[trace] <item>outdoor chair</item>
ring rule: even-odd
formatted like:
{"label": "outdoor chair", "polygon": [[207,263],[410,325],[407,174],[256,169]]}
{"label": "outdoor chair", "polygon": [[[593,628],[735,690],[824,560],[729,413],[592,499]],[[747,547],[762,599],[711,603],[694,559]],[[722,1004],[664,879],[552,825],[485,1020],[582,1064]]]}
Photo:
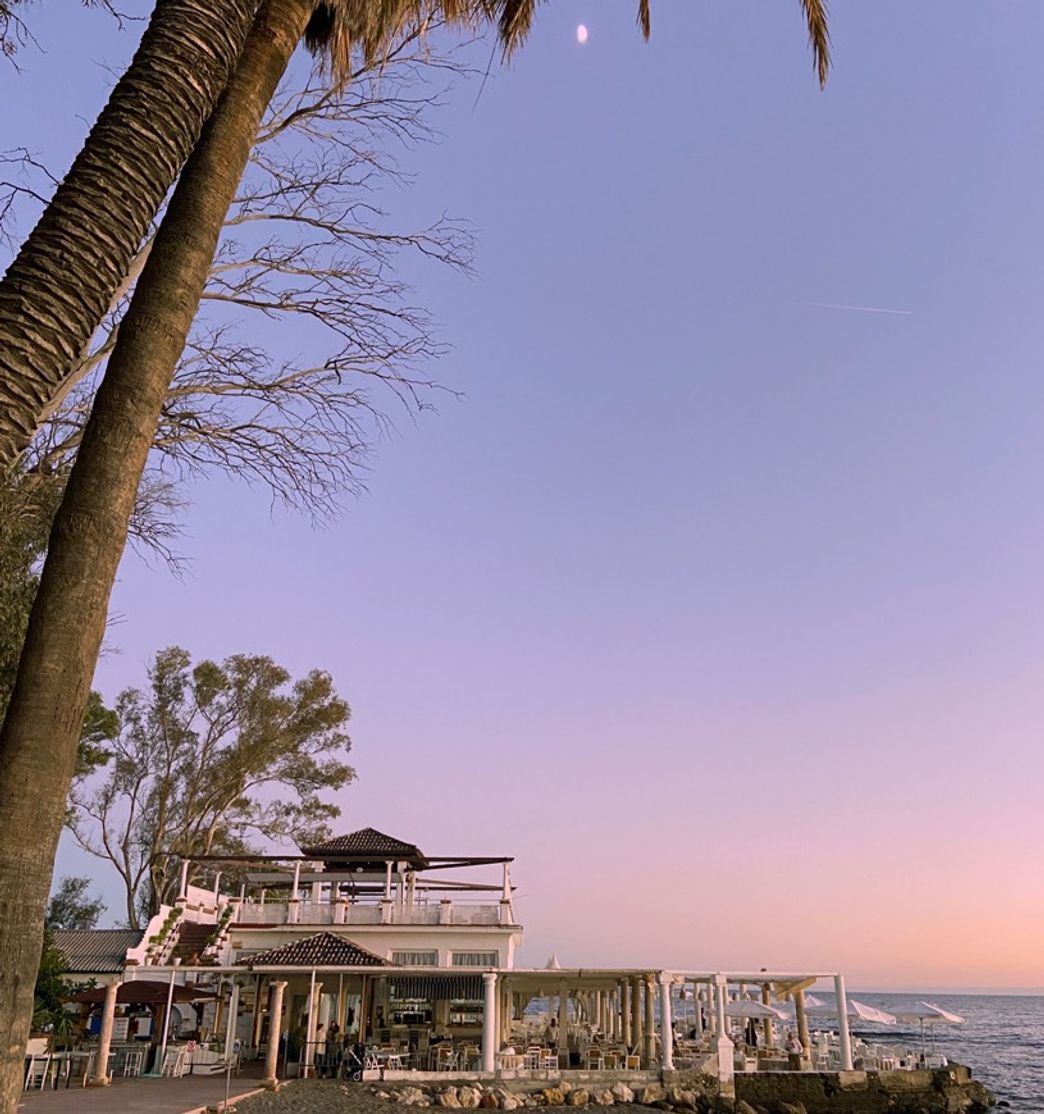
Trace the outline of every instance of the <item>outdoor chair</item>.
{"label": "outdoor chair", "polygon": [[600,1048],[592,1047],[587,1050],[586,1065],[588,1070],[602,1070],[604,1065],[604,1057]]}
{"label": "outdoor chair", "polygon": [[625,1059],[625,1069],[629,1071],[636,1071],[641,1069],[641,1056],[634,1054],[628,1054]]}
{"label": "outdoor chair", "polygon": [[544,1070],[553,1071],[557,1071],[559,1066],[558,1054],[554,1050],[546,1049],[541,1052],[540,1066]]}
{"label": "outdoor chair", "polygon": [[524,1068],[527,1070],[538,1070],[540,1065],[541,1048],[537,1046],[527,1046],[524,1056]]}
{"label": "outdoor chair", "polygon": [[170,1077],[181,1077],[184,1073],[184,1065],[185,1055],[183,1050],[167,1048],[161,1067],[161,1076]]}
{"label": "outdoor chair", "polygon": [[139,1076],[142,1071],[144,1055],[143,1050],[133,1049],[126,1052],[124,1057],[122,1073],[124,1078]]}
{"label": "outdoor chair", "polygon": [[42,1090],[45,1086],[48,1078],[50,1068],[51,1058],[49,1054],[39,1055],[35,1054],[30,1057],[25,1078],[24,1089],[36,1087]]}

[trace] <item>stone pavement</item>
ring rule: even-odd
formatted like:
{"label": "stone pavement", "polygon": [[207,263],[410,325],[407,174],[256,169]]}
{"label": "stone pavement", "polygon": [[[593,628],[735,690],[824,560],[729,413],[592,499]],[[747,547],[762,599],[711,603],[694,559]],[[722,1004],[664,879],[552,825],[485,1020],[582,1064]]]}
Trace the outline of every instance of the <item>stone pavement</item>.
{"label": "stone pavement", "polygon": [[[108,1088],[77,1088],[24,1092],[18,1107],[19,1114],[181,1114],[224,1101],[225,1079],[223,1075],[185,1076],[181,1078],[116,1078]],[[231,1079],[230,1097],[256,1090],[260,1085],[260,1078],[245,1075]]]}

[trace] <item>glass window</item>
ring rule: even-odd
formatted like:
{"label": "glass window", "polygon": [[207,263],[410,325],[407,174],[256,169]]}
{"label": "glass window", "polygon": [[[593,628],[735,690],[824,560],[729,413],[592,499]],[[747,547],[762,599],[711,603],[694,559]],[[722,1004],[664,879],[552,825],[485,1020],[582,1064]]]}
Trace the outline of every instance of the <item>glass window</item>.
{"label": "glass window", "polygon": [[433,967],[438,965],[437,951],[392,951],[391,956],[391,963],[398,966],[421,967]]}
{"label": "glass window", "polygon": [[497,967],[499,963],[498,951],[483,951],[479,952],[453,952],[452,961],[453,966],[472,967]]}

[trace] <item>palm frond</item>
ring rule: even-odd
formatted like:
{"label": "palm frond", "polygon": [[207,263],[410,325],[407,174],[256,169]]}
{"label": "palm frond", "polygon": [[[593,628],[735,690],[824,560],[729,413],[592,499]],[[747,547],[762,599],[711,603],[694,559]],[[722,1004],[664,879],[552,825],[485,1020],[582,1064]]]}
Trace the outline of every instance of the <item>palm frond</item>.
{"label": "palm frond", "polygon": [[827,9],[825,0],[801,0],[802,9],[806,20],[809,40],[813,53],[813,59],[821,89],[825,86],[830,65],[830,45]]}
{"label": "palm frond", "polygon": [[650,0],[639,0],[637,20],[642,32],[644,38],[648,40],[651,33],[651,23]]}

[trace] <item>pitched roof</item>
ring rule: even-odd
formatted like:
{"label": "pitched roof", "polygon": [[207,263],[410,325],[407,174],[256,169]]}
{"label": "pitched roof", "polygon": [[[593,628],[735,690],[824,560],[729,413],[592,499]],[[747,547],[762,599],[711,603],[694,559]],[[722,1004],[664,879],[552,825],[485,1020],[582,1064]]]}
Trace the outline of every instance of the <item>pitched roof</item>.
{"label": "pitched roof", "polygon": [[324,931],[279,947],[244,957],[247,966],[299,966],[303,967],[370,966],[387,966],[386,960],[361,948],[347,938]]}
{"label": "pitched roof", "polygon": [[330,858],[340,855],[356,858],[365,857],[380,859],[424,860],[424,856],[417,846],[378,831],[370,826],[348,834],[336,837],[321,844],[300,849],[304,854]]}
{"label": "pitched roof", "polygon": [[95,974],[120,972],[124,969],[127,949],[140,945],[143,933],[139,930],[115,929],[99,929],[79,930],[55,929],[52,933],[53,943],[63,956],[69,972]]}

